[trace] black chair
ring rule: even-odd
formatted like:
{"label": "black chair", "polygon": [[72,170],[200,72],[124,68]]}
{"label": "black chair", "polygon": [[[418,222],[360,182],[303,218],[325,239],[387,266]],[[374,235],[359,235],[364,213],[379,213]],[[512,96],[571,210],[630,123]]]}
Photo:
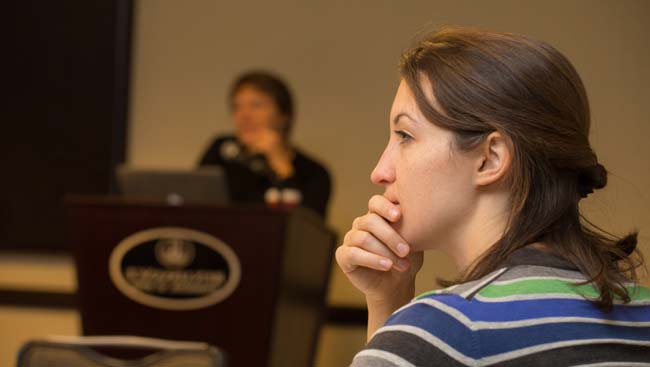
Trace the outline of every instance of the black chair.
{"label": "black chair", "polygon": [[[84,337],[50,337],[38,340],[29,341],[22,346],[18,354],[17,367],[226,367],[225,354],[218,349],[205,343],[178,341],[130,336],[86,336]],[[132,356],[134,352],[138,357],[134,358],[123,358],[124,354]]]}

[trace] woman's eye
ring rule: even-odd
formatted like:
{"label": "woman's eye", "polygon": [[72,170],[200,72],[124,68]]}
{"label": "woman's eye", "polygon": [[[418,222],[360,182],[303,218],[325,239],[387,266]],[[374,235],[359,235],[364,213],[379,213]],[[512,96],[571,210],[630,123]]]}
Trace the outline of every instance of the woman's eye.
{"label": "woman's eye", "polygon": [[397,130],[393,132],[399,137],[400,143],[404,143],[409,141],[414,138],[413,137],[407,133],[401,130]]}

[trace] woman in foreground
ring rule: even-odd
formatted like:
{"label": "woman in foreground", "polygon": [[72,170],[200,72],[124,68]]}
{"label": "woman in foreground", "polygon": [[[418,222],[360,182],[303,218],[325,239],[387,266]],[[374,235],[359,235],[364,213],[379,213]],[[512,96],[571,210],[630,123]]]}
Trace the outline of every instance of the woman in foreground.
{"label": "woman in foreground", "polygon": [[[370,199],[368,213],[356,219],[335,256],[350,281],[365,294],[369,313],[367,347],[353,359],[352,366],[650,366],[650,291],[636,283],[636,271],[643,261],[636,251],[636,232],[619,239],[607,235],[580,218],[579,201],[607,184],[607,174],[589,145],[590,112],[584,86],[570,62],[549,44],[518,35],[447,28],[431,35],[403,55],[400,67],[401,81],[390,113],[390,140],[370,178],[386,191]],[[414,297],[415,277],[422,264],[424,250],[444,250],[455,262],[462,276],[453,286]]]}

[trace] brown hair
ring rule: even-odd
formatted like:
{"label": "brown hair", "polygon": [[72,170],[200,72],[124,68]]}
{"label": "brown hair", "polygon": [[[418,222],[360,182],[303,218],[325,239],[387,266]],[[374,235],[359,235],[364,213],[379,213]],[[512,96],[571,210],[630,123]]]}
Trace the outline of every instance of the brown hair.
{"label": "brown hair", "polygon": [[287,118],[286,123],[280,128],[284,139],[287,139],[292,129],[294,120],[294,108],[292,95],[287,83],[278,76],[266,71],[257,70],[247,72],[239,75],[231,85],[229,96],[230,103],[239,90],[244,87],[252,87],[265,94],[271,97],[279,111]]}
{"label": "brown hair", "polygon": [[[606,310],[611,309],[615,297],[628,303],[631,298],[623,282],[637,279],[635,270],[643,261],[636,248],[637,234],[632,233],[620,239],[597,228],[580,215],[578,202],[590,193],[605,186],[607,182],[607,171],[598,161],[589,144],[590,114],[586,91],[576,70],[563,55],[549,44],[523,36],[447,27],[425,38],[417,45],[403,54],[400,66],[401,75],[414,94],[419,108],[430,122],[454,132],[456,147],[465,151],[475,147],[491,132],[499,131],[512,141],[513,163],[507,179],[511,189],[511,210],[508,225],[503,236],[467,269],[459,281],[477,280],[496,269],[515,251],[537,241],[545,243],[553,254],[575,265],[599,290],[598,306]],[[438,104],[435,108],[427,96],[432,93]],[[432,91],[423,90],[430,84]],[[423,76],[429,83],[422,83]]]}

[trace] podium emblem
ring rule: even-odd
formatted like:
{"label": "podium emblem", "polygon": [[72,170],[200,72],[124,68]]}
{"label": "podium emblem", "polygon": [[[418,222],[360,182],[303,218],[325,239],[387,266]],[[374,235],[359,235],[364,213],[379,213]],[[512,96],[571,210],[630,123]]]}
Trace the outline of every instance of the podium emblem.
{"label": "podium emblem", "polygon": [[115,247],[109,259],[109,272],[112,282],[120,292],[135,302],[152,307],[169,310],[192,310],[211,306],[227,299],[237,288],[241,275],[241,268],[239,260],[233,250],[221,240],[207,233],[186,228],[174,227],[161,227],[144,230],[128,236]]}
{"label": "podium emblem", "polygon": [[182,269],[186,267],[194,260],[195,252],[195,245],[191,242],[187,240],[178,238],[165,238],[158,241],[155,246],[155,257],[160,264],[171,269]]}

